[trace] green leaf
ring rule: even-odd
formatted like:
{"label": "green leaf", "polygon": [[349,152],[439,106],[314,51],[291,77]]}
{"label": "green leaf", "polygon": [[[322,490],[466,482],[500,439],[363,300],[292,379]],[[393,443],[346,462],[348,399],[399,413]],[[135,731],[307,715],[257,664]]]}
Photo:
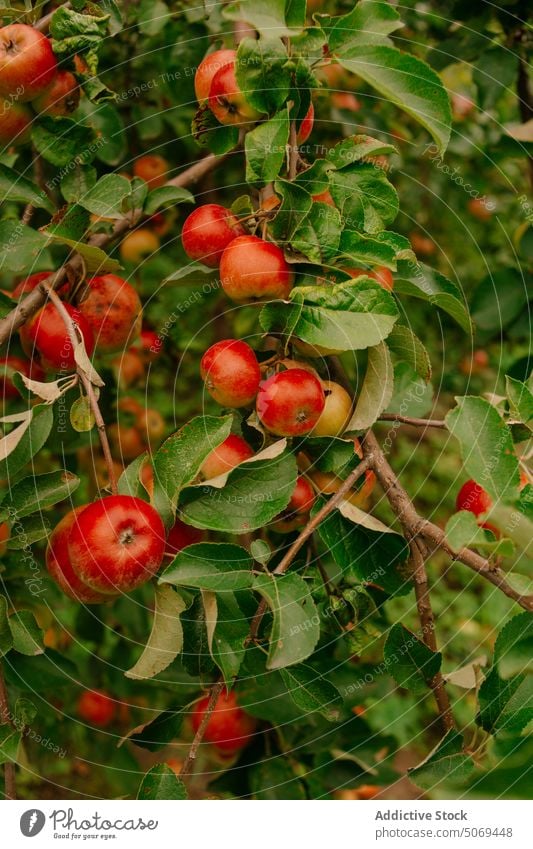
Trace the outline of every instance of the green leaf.
{"label": "green leaf", "polygon": [[273,615],[273,622],[270,636],[267,669],[278,669],[300,663],[313,653],[320,635],[319,616],[306,583],[300,576],[293,574],[277,576],[266,574],[255,577],[254,588],[266,601]]}
{"label": "green leaf", "polygon": [[65,6],[61,6],[55,10],[50,23],[50,30],[53,40],[53,48],[55,53],[60,56],[83,52],[97,48],[102,40],[107,34],[108,24],[110,16],[106,14],[98,16],[83,14]]}
{"label": "green leaf", "polygon": [[425,790],[434,790],[446,781],[461,782],[469,777],[474,768],[474,763],[471,757],[464,752],[462,735],[452,728],[428,755],[426,759],[416,767],[407,770],[409,777],[416,785]]}
{"label": "green leaf", "polygon": [[126,740],[130,741],[134,744],[150,751],[156,751],[166,745],[179,736],[183,723],[185,715],[184,711],[168,709],[158,714],[155,719],[136,728],[131,730],[119,744],[120,745]]}
{"label": "green leaf", "polygon": [[411,365],[404,361],[400,361],[394,365],[394,380],[393,395],[386,410],[387,413],[398,413],[409,416],[423,416],[432,408],[433,386],[431,382],[427,383],[423,378],[419,377]]}
{"label": "green leaf", "polygon": [[238,675],[245,653],[245,642],[248,636],[250,624],[240,607],[234,594],[230,592],[219,594],[209,591],[202,591],[202,598],[205,612],[208,643],[212,658],[221,671],[227,685]]}
{"label": "green leaf", "polygon": [[203,680],[206,675],[209,681],[216,669],[210,653],[207,634],[205,609],[199,593],[194,599],[192,605],[182,617],[182,622],[184,630],[184,647],[182,655],[183,666],[190,676],[199,677]]}
{"label": "green leaf", "polygon": [[45,650],[42,643],[43,634],[36,622],[33,613],[27,610],[18,610],[10,616],[8,621],[13,640],[13,649],[21,654],[28,656],[33,656],[43,654]]}
{"label": "green leaf", "polygon": [[51,405],[41,404],[33,408],[29,425],[16,445],[11,451],[7,457],[0,461],[0,479],[10,479],[34,456],[39,452],[49,436],[53,423],[53,410]]}
{"label": "green leaf", "polygon": [[166,439],[153,457],[154,475],[154,503],[157,509],[168,521],[175,510],[181,489],[193,481],[206,457],[229,436],[231,430],[232,416],[212,417],[205,416],[194,418],[180,430]]}
{"label": "green leaf", "polygon": [[329,722],[337,721],[339,718],[342,699],[338,690],[311,667],[303,665],[281,670],[281,676],[295,704],[305,713],[320,712]]}
{"label": "green leaf", "polygon": [[250,548],[250,552],[253,559],[265,567],[267,565],[272,555],[269,543],[261,539],[256,539],[251,542]]}
{"label": "green leaf", "polygon": [[0,522],[16,520],[42,510],[69,497],[79,486],[80,480],[77,476],[66,470],[60,470],[55,472],[25,478],[14,485],[10,490],[8,496],[0,503]]}
{"label": "green leaf", "polygon": [[91,404],[87,396],[79,396],[73,403],[70,409],[69,414],[70,423],[75,431],[80,433],[91,431],[95,423],[95,419]]}
{"label": "green leaf", "polygon": [[371,347],[368,351],[367,367],[364,380],[360,388],[354,412],[351,419],[346,428],[346,431],[365,430],[372,425],[387,406],[391,399],[393,391],[393,368],[392,363],[387,345],[382,342],[378,345]]}
{"label": "green leaf", "polygon": [[6,203],[10,201],[18,202],[31,205],[37,208],[42,208],[51,213],[54,211],[54,207],[45,192],[35,185],[30,181],[12,169],[0,164],[0,203]]}
{"label": "green leaf", "polygon": [[437,674],[440,669],[442,658],[441,652],[434,652],[430,649],[413,633],[399,623],[396,623],[389,632],[384,649],[384,658],[388,668],[398,685],[417,693],[425,693],[430,680]]}
{"label": "green leaf", "polygon": [[155,606],[153,624],[149,639],[140,657],[132,668],[125,672],[126,677],[134,679],[147,679],[152,678],[167,668],[181,651],[183,646],[183,630],[179,615],[186,609],[186,605],[181,596],[170,587],[158,587],[155,594]]}
{"label": "green leaf", "polygon": [[250,770],[250,784],[253,798],[257,800],[304,800],[308,798],[305,791],[305,784],[296,776],[294,767],[286,757],[277,755],[254,764]]}
{"label": "green leaf", "polygon": [[493,667],[481,685],[479,692],[479,714],[476,721],[483,728],[490,733],[495,734],[502,731],[509,733],[519,733],[533,718],[533,675],[518,675],[506,680],[501,679],[495,666]]}
{"label": "green leaf", "polygon": [[77,120],[67,117],[54,118],[47,116],[42,116],[33,124],[32,135],[32,142],[40,155],[53,165],[62,168],[68,166],[72,167],[71,163],[86,164],[92,161],[98,148],[97,138],[93,129],[82,124]]}
{"label": "green leaf", "polygon": [[440,78],[426,63],[412,55],[401,52],[393,47],[385,46],[358,45],[342,51],[338,58],[343,67],[359,76],[373,87],[388,100],[405,111],[426,128],[433,138],[441,152],[445,150],[449,141],[451,130],[451,111],[448,96]]}
{"label": "green leaf", "polygon": [[313,202],[308,192],[297,184],[286,180],[276,180],[275,185],[276,194],[281,195],[282,202],[274,219],[271,223],[269,229],[276,240],[290,245],[296,234],[311,210]]}
{"label": "green leaf", "polygon": [[510,539],[497,539],[478,525],[476,516],[469,511],[463,510],[451,516],[446,525],[446,538],[452,548],[457,551],[464,547],[474,547],[482,549],[495,556],[512,556],[514,552],[514,545]]}
{"label": "green leaf", "polygon": [[289,121],[288,112],[284,108],[269,120],[262,123],[246,134],[245,141],[246,167],[246,181],[250,183],[266,183],[277,178],[286,158],[286,147],[289,137]]}
{"label": "green leaf", "polygon": [[91,165],[78,165],[61,179],[61,192],[64,198],[69,202],[76,203],[95,185],[97,178],[97,172]]}
{"label": "green leaf", "polygon": [[[412,589],[411,580],[403,570],[410,551],[405,540],[400,534],[375,530],[353,523],[336,510],[319,525],[319,533],[321,538],[345,576],[349,579],[368,584],[375,584],[382,587],[389,594],[405,594]],[[321,498],[313,511],[318,510],[325,500]]]}
{"label": "green leaf", "polygon": [[138,800],[186,800],[188,797],[184,783],[178,779],[172,769],[165,764],[157,764],[145,774],[137,795]]}
{"label": "green leaf", "polygon": [[180,551],[172,562],[162,574],[159,580],[159,584],[171,584],[175,586],[184,586],[219,592],[232,591],[251,587],[253,582],[252,560],[247,550],[231,543],[207,543],[191,544]]}
{"label": "green leaf", "polygon": [[7,219],[0,222],[0,271],[6,274],[18,274],[31,273],[39,259],[43,257],[43,252],[47,245],[47,238],[41,232],[34,230],[21,222],[11,219]]}
{"label": "green leaf", "polygon": [[[229,533],[241,534],[263,527],[281,512],[288,504],[296,483],[297,471],[294,455],[290,453],[285,453],[273,459],[250,461],[236,468],[229,474],[227,482],[221,490],[212,486],[203,486],[197,490],[201,494],[194,500],[183,506],[183,514],[186,521],[194,526]],[[187,493],[194,497],[194,489]]]}
{"label": "green leaf", "polygon": [[18,751],[22,736],[21,732],[15,729],[11,725],[7,724],[0,727],[0,764],[18,761],[17,760]]}
{"label": "green leaf", "polygon": [[261,34],[267,36],[289,37],[296,34],[302,30],[305,24],[306,0],[241,0],[230,4],[224,10],[224,18],[235,21],[244,21],[249,24]]}
{"label": "green leaf", "polygon": [[343,265],[350,267],[359,263],[383,265],[392,269],[396,269],[396,248],[382,240],[383,232],[371,236],[345,228],[341,235],[339,245],[339,259]]}
{"label": "green leaf", "polygon": [[493,108],[498,101],[515,83],[518,71],[518,58],[516,54],[502,45],[498,45],[484,51],[476,59],[472,75],[472,80],[477,87],[479,104],[480,108],[485,112]]}
{"label": "green leaf", "polygon": [[452,317],[467,333],[472,334],[473,330],[471,320],[459,289],[455,284],[439,272],[421,263],[402,261],[398,263],[398,273],[395,279],[395,292],[416,297],[428,302],[440,308]]}
{"label": "green leaf", "polygon": [[259,112],[270,114],[281,108],[288,97],[291,83],[291,73],[287,66],[288,60],[286,47],[279,38],[263,37],[256,39],[245,37],[238,46],[235,71],[237,83],[249,103]]}
{"label": "green leaf", "polygon": [[151,215],[159,209],[163,208],[172,207],[182,203],[194,203],[194,197],[191,192],[181,187],[173,186],[162,186],[149,192],[148,197],[144,206],[144,211],[146,215]]}
{"label": "green leaf", "polygon": [[329,173],[329,186],[331,194],[346,226],[352,230],[361,230],[370,234],[377,234],[396,219],[399,209],[399,201],[396,191],[388,179],[384,170],[372,164],[357,163]]}
{"label": "green leaf", "polygon": [[7,654],[7,653],[13,646],[13,638],[8,617],[8,605],[6,597],[0,594],[0,658]]}
{"label": "green leaf", "polygon": [[447,414],[445,421],[450,432],[458,439],[465,469],[468,475],[489,492],[496,501],[500,500],[507,502],[515,500],[518,494],[519,468],[515,453],[511,431],[494,406],[483,398],[470,396],[456,398],[457,406]]}
{"label": "green leaf", "polygon": [[532,671],[532,654],[531,650],[533,641],[533,615],[528,612],[523,612],[511,618],[499,633],[494,648],[494,664],[502,678],[506,679],[513,675]]}
{"label": "green leaf", "polygon": [[420,340],[408,326],[396,324],[387,338],[387,347],[401,360],[409,364],[413,369],[424,381],[429,382],[432,373],[431,364],[427,350]]}
{"label": "green leaf", "polygon": [[471,302],[471,313],[477,328],[492,333],[499,333],[508,326],[520,315],[528,301],[528,291],[531,278],[512,266],[492,272],[482,280],[475,290]]}
{"label": "green leaf", "polygon": [[403,25],[398,13],[389,3],[362,0],[347,14],[340,17],[321,17],[319,22],[327,37],[330,52],[341,55],[371,45],[390,45],[391,41],[387,36]]}
{"label": "green leaf", "polygon": [[519,421],[533,429],[533,394],[527,385],[521,381],[508,376],[506,376],[506,392],[509,402],[510,413],[512,418]]}
{"label": "green leaf", "polygon": [[392,296],[372,280],[363,279],[358,281],[347,281],[334,286],[296,287],[290,292],[291,303],[281,305],[269,304],[261,311],[260,320],[263,330],[285,333],[290,326],[290,332],[303,341],[335,351],[356,350],[375,346],[389,335],[398,317],[397,307]]}
{"label": "green leaf", "polygon": [[107,165],[112,166],[117,166],[127,152],[127,143],[126,134],[122,118],[116,107],[108,102],[96,104],[86,102],[85,111],[88,115],[88,121],[99,136],[93,146],[96,158]]}
{"label": "green leaf", "polygon": [[80,205],[94,214],[101,217],[116,219],[121,218],[123,214],[122,208],[124,199],[130,194],[131,188],[129,180],[121,176],[114,174],[106,174],[98,180],[94,186],[87,191],[79,201]]}
{"label": "green leaf", "polygon": [[41,514],[34,514],[32,516],[17,520],[16,534],[11,536],[8,542],[8,550],[20,550],[27,549],[29,545],[46,538],[50,535],[52,529],[51,524],[48,518]]}
{"label": "green leaf", "polygon": [[[395,153],[398,150],[391,144],[364,134],[356,134],[344,139],[338,143],[325,154],[328,162],[334,165],[337,169],[341,169],[351,164],[365,162],[370,157]],[[305,171],[297,178],[305,180]]]}
{"label": "green leaf", "polygon": [[48,235],[49,241],[59,243],[67,246],[83,257],[87,271],[93,274],[98,273],[102,274],[105,273],[118,271],[121,267],[118,261],[108,256],[101,248],[71,239],[58,234],[50,233]]}
{"label": "green leaf", "polygon": [[160,33],[170,19],[170,12],[167,4],[160,0],[141,0],[138,11],[137,22],[140,33],[146,36],[154,36]]}
{"label": "green leaf", "polygon": [[141,480],[141,472],[147,459],[147,453],[144,452],[129,464],[124,470],[120,476],[118,482],[118,494],[123,495],[128,495],[141,498],[147,500],[147,492]]}

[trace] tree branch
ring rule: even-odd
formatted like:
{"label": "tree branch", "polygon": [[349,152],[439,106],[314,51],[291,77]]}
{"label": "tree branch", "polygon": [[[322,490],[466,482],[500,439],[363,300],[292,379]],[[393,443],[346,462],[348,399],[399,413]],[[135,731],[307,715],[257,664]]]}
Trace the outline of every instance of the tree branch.
{"label": "tree branch", "polygon": [[[0,723],[4,725],[8,724],[14,727],[10,712],[7,688],[5,682],[2,662],[0,660]],[[15,764],[7,761],[4,765],[5,793],[5,798],[11,800],[16,800],[16,781]]]}
{"label": "tree branch", "polygon": [[379,416],[379,421],[388,421],[397,422],[418,427],[430,427],[443,429],[446,428],[446,424],[444,420],[428,419],[404,416],[399,414],[383,414]]}

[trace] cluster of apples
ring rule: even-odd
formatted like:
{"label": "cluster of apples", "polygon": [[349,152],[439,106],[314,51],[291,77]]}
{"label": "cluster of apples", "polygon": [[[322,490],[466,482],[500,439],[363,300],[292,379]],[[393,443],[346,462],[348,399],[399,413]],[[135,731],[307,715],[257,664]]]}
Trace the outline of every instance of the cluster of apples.
{"label": "cluster of apples", "polygon": [[[49,39],[35,28],[25,24],[11,24],[0,29],[0,146],[27,144],[30,138],[31,126],[35,112],[42,115],[62,116],[70,113],[78,107],[80,93],[78,83],[74,74],[67,70],[60,70]],[[84,61],[77,58],[80,69]]]}

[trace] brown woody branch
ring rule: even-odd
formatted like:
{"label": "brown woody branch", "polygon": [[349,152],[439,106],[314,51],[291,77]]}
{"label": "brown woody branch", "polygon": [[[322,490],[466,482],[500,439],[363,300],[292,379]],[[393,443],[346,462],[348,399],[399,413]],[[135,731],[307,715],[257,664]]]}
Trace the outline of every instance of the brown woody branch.
{"label": "brown woody branch", "polygon": [[385,421],[396,422],[418,427],[430,427],[442,429],[446,428],[446,424],[444,420],[428,419],[404,416],[399,414],[383,414],[379,416],[379,421]]}

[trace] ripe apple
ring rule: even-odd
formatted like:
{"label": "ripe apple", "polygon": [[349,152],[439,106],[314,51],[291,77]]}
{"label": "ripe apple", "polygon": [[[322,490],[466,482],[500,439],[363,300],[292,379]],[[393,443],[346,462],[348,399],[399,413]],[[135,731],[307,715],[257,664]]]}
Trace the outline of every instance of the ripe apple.
{"label": "ripe apple", "polygon": [[196,97],[200,104],[208,100],[212,81],[214,76],[219,70],[227,65],[235,62],[236,56],[236,51],[232,49],[220,49],[207,55],[202,61],[197,68],[194,81],[194,85]]}
{"label": "ripe apple", "polygon": [[344,431],[350,419],[352,408],[352,399],[346,390],[339,384],[333,381],[326,380],[322,382],[325,395],[325,406],[312,432],[312,436],[340,436]]}
{"label": "ripe apple", "polygon": [[78,108],[80,97],[80,89],[77,81],[73,74],[69,71],[59,70],[49,87],[37,98],[33,101],[33,106],[36,112],[42,115],[50,115],[56,117],[69,115]]}
{"label": "ripe apple", "polygon": [[33,115],[30,109],[26,104],[14,102],[0,97],[0,148],[4,147],[17,146],[23,145],[29,142],[31,138],[31,127]]}
{"label": "ripe apple", "polygon": [[310,432],[316,425],[325,406],[325,393],[320,381],[310,371],[302,369],[290,369],[276,374],[260,384],[256,407],[258,416],[262,424],[271,432],[280,436],[300,436]]}
{"label": "ripe apple", "polygon": [[66,514],[55,527],[49,539],[45,557],[46,566],[49,574],[67,596],[84,604],[93,604],[107,601],[112,597],[94,590],[83,582],[74,571],[71,564],[67,544],[68,538],[77,516],[84,510],[86,506],[82,506],[75,509]]}
{"label": "ripe apple", "polygon": [[245,460],[251,458],[254,454],[253,450],[243,438],[235,434],[231,434],[225,440],[210,453],[204,461],[200,469],[199,474],[204,480],[208,480],[222,474],[230,471]]}
{"label": "ripe apple", "polygon": [[289,503],[285,509],[277,518],[273,524],[273,529],[282,533],[287,533],[302,527],[305,525],[308,519],[308,515],[315,501],[315,494],[312,486],[307,478],[303,476],[299,476]]}
{"label": "ripe apple", "polygon": [[57,62],[50,42],[41,32],[30,26],[23,24],[11,24],[0,29],[0,94],[19,102],[35,100],[51,83],[57,71]]}
{"label": "ripe apple", "polygon": [[[34,290],[38,284],[45,280],[54,274],[54,271],[44,271],[35,273],[20,281],[14,289],[12,295],[15,299],[20,299],[21,295],[25,295]],[[59,291],[60,292],[67,287],[62,287]]]}
{"label": "ripe apple", "polygon": [[218,69],[213,76],[209,92],[208,104],[210,109],[221,124],[228,125],[238,125],[258,120],[262,114],[251,106],[237,84],[235,72],[235,60]]}
{"label": "ripe apple", "polygon": [[361,268],[346,268],[342,270],[346,271],[354,279],[361,276],[366,276],[377,281],[381,287],[388,291],[392,291],[394,286],[394,281],[392,273],[386,266],[378,266],[373,270],[368,270]]}
{"label": "ripe apple", "polygon": [[9,523],[5,522],[0,525],[0,556],[4,555],[7,549],[7,544],[9,540],[10,536],[10,529],[8,524]]}
{"label": "ripe apple", "polygon": [[225,292],[233,300],[237,302],[259,299],[286,299],[290,293],[295,275],[286,261],[282,250],[276,245],[252,235],[243,235],[233,240],[225,249],[220,260],[220,279]]}
{"label": "ripe apple", "polygon": [[476,517],[490,510],[493,502],[491,496],[478,484],[474,480],[470,479],[464,483],[457,495],[456,502],[456,509],[459,511],[464,510],[473,513]]}
{"label": "ripe apple", "polygon": [[169,531],[166,539],[165,558],[174,558],[176,554],[188,546],[203,541],[205,537],[205,532],[186,524],[178,518]]}
{"label": "ripe apple", "polygon": [[127,461],[135,459],[145,450],[146,446],[141,434],[135,425],[127,425],[119,423],[112,423],[107,428],[107,433],[112,451],[113,455]]}
{"label": "ripe apple", "polygon": [[77,704],[77,712],[79,717],[85,721],[98,727],[106,727],[112,722],[115,717],[116,709],[116,703],[108,694],[102,691],[94,690],[89,691],[84,691],[80,697]]}
{"label": "ripe apple", "polygon": [[489,364],[489,355],[484,349],[478,349],[473,352],[471,356],[466,356],[462,358],[459,364],[459,370],[464,374],[468,376],[478,374],[483,374]]}
{"label": "ripe apple", "polygon": [[410,234],[409,238],[414,252],[423,256],[431,256],[435,254],[436,250],[436,246],[432,239],[424,235],[418,231],[414,231]]}
{"label": "ripe apple", "polygon": [[160,241],[157,235],[153,231],[146,227],[142,227],[126,235],[120,246],[120,254],[122,261],[138,265],[146,258],[158,252],[160,247]]}
{"label": "ripe apple", "polygon": [[[245,747],[251,741],[257,722],[239,706],[234,692],[228,694],[222,693],[219,697],[207,724],[204,736],[205,741],[213,744],[220,750],[233,753]],[[192,714],[192,724],[194,732],[198,730],[209,703],[209,696],[205,696],[197,703]]]}
{"label": "ripe apple", "polygon": [[228,339],[216,343],[207,350],[201,360],[201,375],[207,390],[216,401],[224,407],[237,408],[250,405],[254,401],[258,391],[261,377],[260,368],[255,353],[248,344],[240,340]]}
{"label": "ripe apple", "polygon": [[312,131],[314,123],[314,115],[315,115],[313,102],[312,101],[304,117],[301,122],[297,135],[297,142],[299,146],[305,143],[309,137]]}
{"label": "ripe apple", "polygon": [[182,242],[184,250],[188,257],[194,260],[198,260],[211,267],[218,267],[223,251],[235,238],[244,234],[244,230],[230,210],[217,204],[206,204],[197,208],[189,215],[184,223],[182,231]]}
{"label": "ripe apple", "polygon": [[131,284],[114,274],[107,274],[87,280],[88,294],[78,307],[92,329],[98,350],[104,353],[119,351],[135,340],[141,330],[142,316],[142,308],[140,298]]}
{"label": "ripe apple", "polygon": [[470,198],[467,203],[467,207],[470,214],[482,222],[490,220],[493,214],[493,208],[494,204],[485,197],[478,197],[476,198]]}
{"label": "ripe apple", "polygon": [[152,362],[160,356],[162,349],[162,339],[155,331],[143,325],[138,341],[134,345],[130,346],[130,351],[138,354],[143,361],[147,363]]}
{"label": "ripe apple", "polygon": [[112,360],[112,366],[117,382],[121,388],[126,389],[143,381],[145,377],[145,366],[138,352],[128,349]]}
{"label": "ripe apple", "polygon": [[312,196],[312,200],[315,202],[323,203],[333,207],[337,206],[336,205],[330,192],[327,188],[326,190],[321,193],[316,194]]}
{"label": "ripe apple", "polygon": [[155,575],[161,564],[165,547],[165,529],[157,512],[146,502],[133,496],[111,495],[91,504],[77,515],[68,538],[68,551],[73,569],[81,580],[97,591],[105,593],[126,593],[146,582]]}
{"label": "ripe apple", "polygon": [[146,154],[137,159],[133,166],[133,174],[145,181],[150,189],[154,189],[164,185],[168,178],[170,167],[166,159],[159,155],[155,154]]}
{"label": "ripe apple", "polygon": [[[53,303],[47,303],[31,318],[20,328],[20,339],[25,352],[31,359],[36,351],[39,355],[43,367],[50,370],[63,371],[75,369],[74,349],[68,332],[61,316]],[[82,334],[87,352],[89,356],[94,352],[94,340],[92,328],[80,310],[65,302],[64,307]]]}

